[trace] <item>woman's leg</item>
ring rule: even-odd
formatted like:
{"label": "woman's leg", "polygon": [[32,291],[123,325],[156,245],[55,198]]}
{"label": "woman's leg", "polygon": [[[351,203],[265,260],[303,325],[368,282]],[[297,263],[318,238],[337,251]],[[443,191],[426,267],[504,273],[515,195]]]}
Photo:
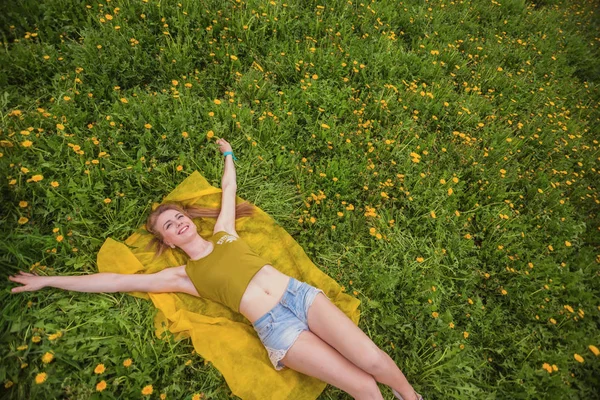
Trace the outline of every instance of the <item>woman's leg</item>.
{"label": "woman's leg", "polygon": [[309,331],[303,331],[281,361],[286,367],[317,378],[342,390],[359,400],[384,400],[374,378],[352,363],[313,333]]}
{"label": "woman's leg", "polygon": [[319,293],[315,298],[307,313],[308,325],[310,330],[346,358],[380,382],[391,387],[400,393],[405,400],[411,400],[416,399],[414,390],[393,360],[382,350],[336,306],[323,294]]}

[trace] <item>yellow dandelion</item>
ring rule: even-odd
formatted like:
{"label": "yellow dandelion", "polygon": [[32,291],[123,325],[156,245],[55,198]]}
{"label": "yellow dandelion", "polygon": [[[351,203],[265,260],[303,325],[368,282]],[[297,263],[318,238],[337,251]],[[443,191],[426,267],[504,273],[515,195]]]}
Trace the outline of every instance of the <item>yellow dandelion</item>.
{"label": "yellow dandelion", "polygon": [[31,179],[32,181],[37,182],[38,182],[44,179],[43,175],[37,174],[38,175],[33,175]]}
{"label": "yellow dandelion", "polygon": [[152,127],[152,125],[148,123],[147,123],[143,126],[147,129],[151,129]]}
{"label": "yellow dandelion", "polygon": [[600,351],[599,350],[596,346],[592,345],[587,346],[589,347],[590,351],[592,351],[592,352],[595,356],[599,356],[600,355]]}
{"label": "yellow dandelion", "polygon": [[105,204],[107,204],[111,203],[112,200],[110,198],[106,198],[103,200]]}
{"label": "yellow dandelion", "polygon": [[56,128],[59,130],[63,130],[65,129],[64,125],[59,123],[60,124],[56,124]]}
{"label": "yellow dandelion", "polygon": [[32,337],[32,341],[33,343],[37,343],[41,341],[41,337],[36,335]]}
{"label": "yellow dandelion", "polygon": [[52,181],[50,184],[51,186],[55,188],[59,186],[59,183],[56,181]]}
{"label": "yellow dandelion", "polygon": [[125,104],[129,103],[127,102],[129,101],[125,98],[121,98],[120,101]]}
{"label": "yellow dandelion", "polygon": [[211,130],[210,129],[207,133],[207,135],[206,135],[209,140],[211,138],[214,137],[214,132]]}
{"label": "yellow dandelion", "polygon": [[40,373],[38,373],[35,378],[35,382],[38,384],[41,384],[46,381],[47,377],[47,374],[44,372]]}
{"label": "yellow dandelion", "polygon": [[201,394],[196,394],[198,393],[194,394],[192,397],[192,400],[201,400],[202,396]]}
{"label": "yellow dandelion", "polygon": [[507,293],[508,292],[504,289],[501,290],[502,295],[506,295]]}
{"label": "yellow dandelion", "polygon": [[317,74],[313,74],[312,77],[313,80],[317,80],[318,79],[318,75]]}
{"label": "yellow dandelion", "polygon": [[104,365],[105,364],[101,364],[103,363],[99,364],[95,367],[94,372],[96,374],[100,374],[104,373],[106,369]]}
{"label": "yellow dandelion", "polygon": [[189,136],[188,132],[182,132],[182,137],[187,138]]}
{"label": "yellow dandelion", "polygon": [[176,167],[177,172],[178,171],[182,171],[183,170],[183,166],[179,165]]}
{"label": "yellow dandelion", "polygon": [[565,245],[568,247],[571,247],[572,246],[571,242],[567,241],[565,241]]}
{"label": "yellow dandelion", "polygon": [[220,105],[221,103],[222,102],[218,99],[214,99],[214,103],[217,105]]}
{"label": "yellow dandelion", "polygon": [[581,363],[585,362],[584,361],[583,357],[576,353],[574,355],[575,360]]}
{"label": "yellow dandelion", "polygon": [[455,326],[453,322],[450,322],[449,324],[449,328],[454,329]]}
{"label": "yellow dandelion", "polygon": [[432,317],[434,318],[438,318],[439,314],[436,312],[432,312]]}
{"label": "yellow dandelion", "polygon": [[28,222],[30,220],[26,217],[20,217],[18,221],[18,224],[22,225]]}
{"label": "yellow dandelion", "polygon": [[19,204],[20,207],[23,208],[27,207],[28,206],[28,202],[26,201],[20,201]]}
{"label": "yellow dandelion", "polygon": [[70,101],[71,99],[71,97],[67,96],[63,96],[63,99],[66,101]]}
{"label": "yellow dandelion", "polygon": [[162,393],[160,396],[160,398],[161,400],[165,400],[167,396],[166,393]]}
{"label": "yellow dandelion", "polygon": [[469,333],[465,331],[464,333],[463,331],[463,336],[466,340],[469,336]]}
{"label": "yellow dandelion", "polygon": [[58,235],[56,238],[56,239],[58,242],[62,242],[64,238],[63,235]]}
{"label": "yellow dandelion", "polygon": [[556,324],[556,320],[554,318],[550,318],[549,320],[552,324]]}
{"label": "yellow dandelion", "polygon": [[42,362],[46,364],[50,363],[54,358],[54,356],[52,353],[48,352],[46,352],[42,357]]}
{"label": "yellow dandelion", "polygon": [[549,363],[544,363],[542,367],[544,369],[549,373],[552,373],[553,370]]}
{"label": "yellow dandelion", "polygon": [[[575,312],[574,311],[573,308],[569,305],[564,305],[564,308],[570,312],[571,313]],[[547,286],[546,284],[545,286]]]}
{"label": "yellow dandelion", "polygon": [[107,385],[106,381],[105,380],[101,380],[96,386],[96,391],[100,392],[106,389]]}
{"label": "yellow dandelion", "polygon": [[28,345],[22,345],[18,347],[17,346],[17,350],[22,351],[22,350],[26,350],[28,347]]}
{"label": "yellow dandelion", "polygon": [[148,385],[144,387],[141,392],[144,395],[149,395],[153,393],[153,389],[152,385]]}
{"label": "yellow dandelion", "polygon": [[321,127],[324,129],[330,129],[330,126],[326,124],[322,123],[324,124],[321,124]]}
{"label": "yellow dandelion", "polygon": [[231,60],[239,60],[237,59],[239,58],[234,55],[230,55]]}
{"label": "yellow dandelion", "polygon": [[131,366],[132,364],[132,360],[129,358],[123,361],[123,366],[125,366],[127,368]]}
{"label": "yellow dandelion", "polygon": [[22,146],[27,148],[32,146],[33,142],[29,141],[31,140],[26,140],[22,142],[21,141],[21,146]]}
{"label": "yellow dandelion", "polygon": [[171,82],[173,86],[177,86],[179,82],[176,80],[172,80],[172,82]]}
{"label": "yellow dandelion", "polygon": [[422,257],[418,257],[417,256],[416,261],[420,263],[424,262],[424,258]]}
{"label": "yellow dandelion", "polygon": [[431,217],[433,218],[437,218],[435,211],[432,210],[430,213]]}

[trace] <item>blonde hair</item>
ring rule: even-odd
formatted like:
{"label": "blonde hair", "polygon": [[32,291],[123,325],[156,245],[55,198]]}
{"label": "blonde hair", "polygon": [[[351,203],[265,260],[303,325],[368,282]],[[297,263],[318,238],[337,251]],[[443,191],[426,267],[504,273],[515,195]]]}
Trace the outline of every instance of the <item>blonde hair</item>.
{"label": "blonde hair", "polygon": [[[154,227],[159,216],[164,212],[168,210],[176,210],[180,212],[190,219],[206,217],[218,217],[220,213],[221,209],[215,209],[203,207],[195,205],[184,206],[176,202],[170,202],[158,206],[155,210],[151,212],[147,219],[146,226],[146,230],[154,236],[146,247],[148,251],[152,246],[157,246],[153,259],[160,256],[163,252],[169,248],[164,242],[163,235]],[[255,207],[246,201],[236,205],[235,214],[235,219],[253,215]]]}

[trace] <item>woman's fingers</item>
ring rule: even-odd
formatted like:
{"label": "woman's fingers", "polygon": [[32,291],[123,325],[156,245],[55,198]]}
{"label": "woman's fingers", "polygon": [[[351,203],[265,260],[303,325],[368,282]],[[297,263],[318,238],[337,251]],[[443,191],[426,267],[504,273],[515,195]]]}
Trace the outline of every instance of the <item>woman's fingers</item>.
{"label": "woman's fingers", "polygon": [[24,281],[27,280],[27,277],[16,275],[18,276],[9,276],[9,280],[19,283],[24,284]]}
{"label": "woman's fingers", "polygon": [[36,283],[36,278],[39,277],[35,274],[27,273],[21,271],[17,274],[12,276],[8,276],[8,279],[13,282],[21,284],[22,286],[13,287],[11,290],[12,293],[16,293],[28,291],[34,291],[40,289]]}

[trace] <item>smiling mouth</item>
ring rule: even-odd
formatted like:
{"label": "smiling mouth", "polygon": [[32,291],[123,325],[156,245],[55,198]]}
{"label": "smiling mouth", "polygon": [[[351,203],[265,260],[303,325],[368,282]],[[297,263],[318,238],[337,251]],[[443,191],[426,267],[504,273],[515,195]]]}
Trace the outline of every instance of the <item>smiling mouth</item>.
{"label": "smiling mouth", "polygon": [[189,225],[188,227],[187,225],[183,227],[179,232],[179,234],[181,234],[189,229]]}

